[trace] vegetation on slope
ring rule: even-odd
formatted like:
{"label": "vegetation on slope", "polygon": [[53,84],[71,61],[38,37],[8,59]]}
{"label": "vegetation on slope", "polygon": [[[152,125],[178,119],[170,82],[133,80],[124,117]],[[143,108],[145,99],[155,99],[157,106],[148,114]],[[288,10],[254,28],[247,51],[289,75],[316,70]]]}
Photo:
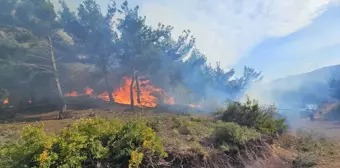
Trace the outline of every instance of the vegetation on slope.
{"label": "vegetation on slope", "polygon": [[[244,165],[249,164],[246,159],[240,157],[235,153],[240,153],[240,155],[249,155],[254,150],[252,146],[259,145],[266,142],[261,140],[261,131],[252,125],[246,126],[241,126],[236,123],[217,120],[213,117],[205,116],[196,116],[168,114],[164,114],[136,116],[138,115],[117,115],[118,119],[109,120],[98,117],[81,119],[76,121],[67,127],[52,134],[45,133],[43,125],[29,126],[25,126],[22,130],[19,137],[14,136],[10,140],[4,140],[1,146],[1,167],[82,167],[87,166],[94,167],[99,165],[112,167],[116,166],[147,167],[147,165],[160,166],[172,166],[179,165],[191,167],[195,167],[195,164],[209,166],[206,164],[233,164]],[[214,159],[225,160],[219,163]],[[248,153],[244,152],[245,147],[249,149],[245,149]],[[268,117],[268,119],[273,120],[273,118]],[[259,152],[269,152],[264,150]],[[218,157],[213,157],[218,154]]]}
{"label": "vegetation on slope", "polygon": [[21,133],[21,139],[7,144],[2,148],[1,154],[3,167],[82,167],[87,166],[94,167],[99,165],[113,167],[127,165],[130,167],[138,167],[141,163],[143,159],[149,157],[153,160],[153,156],[162,157],[166,156],[162,143],[151,128],[140,122],[131,122],[123,124],[122,122],[117,120],[107,121],[101,118],[90,118],[77,121],[70,126],[64,129],[56,136],[46,135],[42,127],[38,127],[26,126]]}
{"label": "vegetation on slope", "polygon": [[260,107],[257,101],[248,99],[245,103],[236,102],[228,103],[228,108],[225,110],[217,114],[219,119],[226,122],[234,122],[240,125],[250,127],[248,128],[253,128],[259,131],[260,133],[272,135],[278,133],[284,133],[287,129],[284,118],[279,118],[278,114],[274,106],[268,107]]}

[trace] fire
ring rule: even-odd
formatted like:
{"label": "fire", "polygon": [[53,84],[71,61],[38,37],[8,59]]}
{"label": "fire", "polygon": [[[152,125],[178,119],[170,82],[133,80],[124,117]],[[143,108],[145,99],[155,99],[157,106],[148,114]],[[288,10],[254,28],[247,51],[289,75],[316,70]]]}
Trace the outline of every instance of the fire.
{"label": "fire", "polygon": [[7,98],[3,101],[3,104],[8,104],[9,102]]}
{"label": "fire", "polygon": [[[166,92],[159,88],[156,88],[152,86],[149,80],[142,80],[144,81],[139,81],[140,95],[140,104],[137,103],[137,98],[138,98],[136,85],[135,87],[134,85],[133,93],[134,102],[137,106],[150,107],[154,107],[158,104],[158,99],[151,93],[160,93],[164,99],[164,103],[169,104],[174,104],[174,98],[167,95]],[[122,104],[130,104],[130,85],[132,81],[132,79],[127,77],[124,78],[125,81],[123,86],[114,91],[113,95],[115,100],[115,102]]]}
{"label": "fire", "polygon": [[[170,104],[175,104],[175,101],[173,97],[168,96],[166,92],[160,88],[156,88],[152,86],[149,80],[142,80],[144,81],[139,81],[140,95],[140,103],[137,102],[138,95],[137,94],[137,86],[134,85],[133,89],[133,93],[134,103],[136,106],[145,107],[154,107],[158,104],[158,99],[152,94],[154,93],[158,93],[161,95],[163,103]],[[129,105],[131,100],[130,99],[130,85],[132,81],[132,79],[128,77],[124,77],[124,84],[119,88],[113,91],[112,94],[116,103],[125,104]],[[87,86],[84,90],[83,94],[79,94],[78,92],[74,91],[65,94],[65,96],[70,96],[72,97],[82,95],[87,95],[94,96],[103,100],[104,101],[109,101],[109,94],[106,92],[97,95],[93,95],[93,89],[88,87]]]}
{"label": "fire", "polygon": [[64,96],[72,97],[79,96],[78,92],[74,91],[73,91],[69,93],[64,94],[66,95]]}
{"label": "fire", "polygon": [[98,95],[99,96],[96,96],[104,101],[110,101],[109,94],[106,92],[103,93]]}
{"label": "fire", "polygon": [[88,87],[87,86],[84,90],[84,94],[87,95],[92,95],[93,93],[93,89]]}

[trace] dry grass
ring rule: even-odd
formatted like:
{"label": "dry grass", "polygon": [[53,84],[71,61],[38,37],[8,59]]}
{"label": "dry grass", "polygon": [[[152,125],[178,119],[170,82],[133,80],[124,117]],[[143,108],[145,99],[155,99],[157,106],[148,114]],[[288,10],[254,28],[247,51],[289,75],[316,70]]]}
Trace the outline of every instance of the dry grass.
{"label": "dry grass", "polygon": [[307,168],[312,167],[323,168],[327,168],[340,167],[340,144],[336,141],[334,139],[328,138],[326,136],[316,132],[303,130],[299,130],[295,135],[287,134],[280,137],[278,141],[280,145],[284,150],[280,150],[281,152],[287,149],[286,155],[293,160],[292,165],[293,168]]}

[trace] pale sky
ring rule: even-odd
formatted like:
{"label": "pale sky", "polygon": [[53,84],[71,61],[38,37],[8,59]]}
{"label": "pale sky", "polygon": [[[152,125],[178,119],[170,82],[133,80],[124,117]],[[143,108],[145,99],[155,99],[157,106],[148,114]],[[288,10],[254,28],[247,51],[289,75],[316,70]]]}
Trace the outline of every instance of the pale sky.
{"label": "pale sky", "polygon": [[[244,64],[253,67],[258,71],[262,71],[265,79],[270,80],[290,75],[302,73],[322,67],[336,64],[340,64],[340,9],[339,4],[340,0],[133,0],[129,1],[131,5],[139,5],[141,14],[146,15],[147,19],[147,23],[156,26],[159,22],[175,26],[174,35],[179,35],[183,29],[190,29],[197,41],[196,45],[207,57],[209,62],[214,63],[219,61],[225,69],[235,68],[239,73]],[[102,7],[105,12],[109,0],[96,0]],[[71,6],[76,6],[83,0],[66,0]]]}

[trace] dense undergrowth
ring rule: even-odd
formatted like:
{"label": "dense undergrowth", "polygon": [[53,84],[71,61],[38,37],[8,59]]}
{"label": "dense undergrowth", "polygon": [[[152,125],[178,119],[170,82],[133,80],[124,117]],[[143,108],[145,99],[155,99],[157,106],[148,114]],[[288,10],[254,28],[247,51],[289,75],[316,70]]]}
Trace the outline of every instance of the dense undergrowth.
{"label": "dense undergrowth", "polygon": [[223,121],[228,122],[233,122],[238,124],[242,126],[245,126],[249,128],[253,128],[257,130],[261,133],[269,135],[269,134],[282,133],[287,130],[287,126],[284,118],[279,117],[274,106],[266,107],[260,107],[257,101],[248,99],[245,103],[236,102],[228,103],[228,107],[224,110],[217,113],[218,118]]}
{"label": "dense undergrowth", "polygon": [[126,120],[121,119],[109,120],[97,117],[80,119],[56,134],[46,133],[43,125],[37,126],[25,126],[20,133],[20,137],[4,142],[0,147],[0,167],[111,167],[123,167],[172,166],[169,162],[168,154],[172,156],[176,153],[190,153],[202,157],[202,161],[210,156],[212,151],[231,154],[241,146],[251,142],[255,142],[262,137],[284,132],[285,128],[284,120],[275,118],[275,111],[270,111],[260,108],[255,101],[249,101],[243,104],[237,103],[229,105],[224,112],[219,113],[217,117],[181,115],[162,115],[150,117],[132,117],[132,119]]}
{"label": "dense undergrowth", "polygon": [[137,122],[130,122],[125,124],[117,120],[107,121],[101,118],[90,118],[80,120],[60,132],[57,136],[47,135],[44,131],[42,127],[38,127],[26,126],[22,131],[20,140],[6,144],[1,151],[2,167],[80,167],[89,166],[94,167],[99,165],[113,167],[128,165],[131,167],[137,167],[145,157],[154,157],[152,156],[163,157],[167,156],[160,140],[152,129],[143,123]]}

